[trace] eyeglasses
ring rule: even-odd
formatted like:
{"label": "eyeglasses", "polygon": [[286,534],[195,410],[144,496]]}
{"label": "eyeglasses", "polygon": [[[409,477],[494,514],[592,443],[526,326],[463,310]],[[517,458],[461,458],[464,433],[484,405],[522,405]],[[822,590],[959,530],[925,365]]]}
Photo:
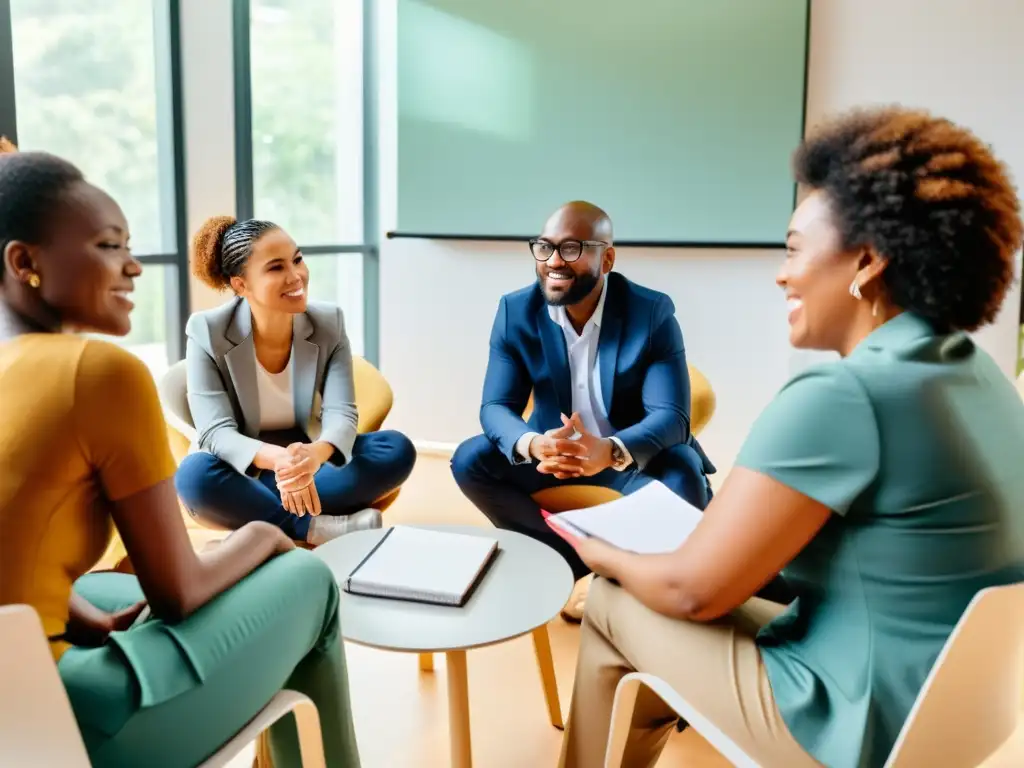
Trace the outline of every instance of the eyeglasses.
{"label": "eyeglasses", "polygon": [[533,239],[528,242],[530,249],[536,261],[545,262],[557,251],[564,262],[574,262],[580,258],[585,248],[589,247],[608,246],[607,241],[594,241],[566,240],[557,245],[546,240],[538,239]]}

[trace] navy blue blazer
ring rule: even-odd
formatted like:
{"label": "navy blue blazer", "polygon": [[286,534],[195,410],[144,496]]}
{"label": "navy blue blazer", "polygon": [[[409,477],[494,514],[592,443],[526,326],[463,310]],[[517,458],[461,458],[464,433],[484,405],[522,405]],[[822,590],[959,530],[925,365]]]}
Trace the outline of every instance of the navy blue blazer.
{"label": "navy blue blazer", "polygon": [[[598,361],[601,390],[609,421],[641,470],[661,451],[679,444],[691,445],[702,459],[706,475],[716,471],[690,431],[690,383],[681,331],[674,314],[674,304],[667,295],[635,284],[616,272],[607,274],[608,285],[598,344]],[[571,414],[572,398],[568,355],[563,330],[550,317],[540,286],[536,284],[501,297],[492,330],[480,417],[485,434],[513,464],[521,462],[515,451],[516,441],[528,431],[543,432],[561,425],[560,414]],[[527,423],[521,418],[532,391],[534,409]]]}

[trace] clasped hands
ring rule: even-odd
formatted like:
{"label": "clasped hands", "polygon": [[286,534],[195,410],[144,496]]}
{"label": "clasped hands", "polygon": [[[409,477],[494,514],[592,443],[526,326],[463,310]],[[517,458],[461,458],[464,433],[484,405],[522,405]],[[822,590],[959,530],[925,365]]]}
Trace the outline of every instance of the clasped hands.
{"label": "clasped hands", "polygon": [[610,440],[590,434],[583,425],[578,413],[573,413],[571,417],[561,416],[563,425],[532,438],[529,447],[530,455],[538,462],[536,468],[539,473],[550,474],[561,480],[592,476],[612,466],[612,444]]}
{"label": "clasped hands", "polygon": [[321,505],[314,481],[314,477],[322,465],[309,443],[293,443],[284,449],[275,464],[275,477],[284,510],[299,517],[309,514],[315,516],[321,514]]}

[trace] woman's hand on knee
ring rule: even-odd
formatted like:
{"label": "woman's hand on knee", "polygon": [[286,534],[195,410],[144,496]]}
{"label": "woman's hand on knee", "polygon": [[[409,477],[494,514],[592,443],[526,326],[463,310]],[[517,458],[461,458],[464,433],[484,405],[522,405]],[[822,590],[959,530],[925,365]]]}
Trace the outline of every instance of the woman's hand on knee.
{"label": "woman's hand on knee", "polygon": [[234,532],[215,551],[198,555],[189,539],[172,481],[168,479],[113,503],[112,514],[145,595],[156,617],[172,622],[182,620],[214,597],[235,584],[271,557],[293,549],[295,544],[277,527],[265,522],[251,522]]}
{"label": "woman's hand on knee", "polygon": [[295,549],[295,542],[290,538],[277,526],[264,521],[253,521],[245,525],[238,531],[249,529],[256,531],[258,536],[261,538],[265,537],[270,540],[272,547],[273,555],[279,555]]}

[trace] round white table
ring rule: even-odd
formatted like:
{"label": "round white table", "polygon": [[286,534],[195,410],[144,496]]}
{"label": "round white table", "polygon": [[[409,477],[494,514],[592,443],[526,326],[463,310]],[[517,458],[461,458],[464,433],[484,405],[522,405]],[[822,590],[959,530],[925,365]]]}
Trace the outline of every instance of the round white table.
{"label": "round white table", "polygon": [[[531,632],[551,723],[559,729],[563,724],[546,624],[563,609],[575,585],[568,564],[553,549],[524,535],[505,530],[468,526],[421,526],[432,530],[457,532],[498,539],[500,551],[465,605],[459,608],[361,596],[341,591],[340,618],[342,635],[348,641],[380,649],[420,654],[420,669],[427,672],[433,669],[433,652],[446,653],[452,766],[466,768],[472,766],[466,650],[503,642]],[[333,540],[313,550],[331,567],[340,585],[383,535],[384,530],[354,532]]]}

